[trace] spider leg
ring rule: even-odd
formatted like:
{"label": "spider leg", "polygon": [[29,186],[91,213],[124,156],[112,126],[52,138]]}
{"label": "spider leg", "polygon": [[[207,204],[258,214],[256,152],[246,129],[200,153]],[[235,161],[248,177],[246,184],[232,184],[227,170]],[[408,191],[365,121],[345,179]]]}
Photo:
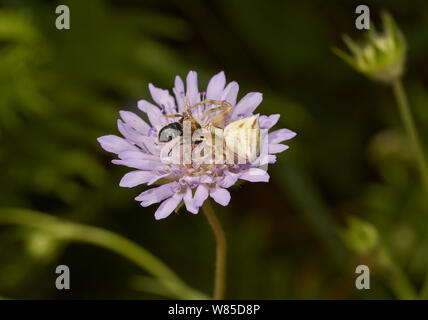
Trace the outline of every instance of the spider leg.
{"label": "spider leg", "polygon": [[216,100],[210,99],[206,99],[199,102],[187,107],[184,112],[190,111],[189,110],[201,105],[206,104],[210,104],[217,105],[221,106],[225,103],[229,104],[225,101]]}
{"label": "spider leg", "polygon": [[211,165],[207,168],[202,168],[202,169],[198,171],[193,173],[195,175],[201,175],[207,172],[208,171],[213,170],[215,167],[215,165]]}
{"label": "spider leg", "polygon": [[210,120],[210,122],[213,126],[223,128],[224,126],[224,121],[226,117],[230,114],[233,108],[231,104],[226,101],[217,101],[215,102],[220,102],[219,106],[211,109],[207,111],[204,115],[201,120],[203,121],[211,114],[220,111],[217,115],[213,116]]}
{"label": "spider leg", "polygon": [[179,117],[183,118],[183,115],[179,114],[175,114],[173,115],[166,115],[166,117],[170,118],[174,118]]}

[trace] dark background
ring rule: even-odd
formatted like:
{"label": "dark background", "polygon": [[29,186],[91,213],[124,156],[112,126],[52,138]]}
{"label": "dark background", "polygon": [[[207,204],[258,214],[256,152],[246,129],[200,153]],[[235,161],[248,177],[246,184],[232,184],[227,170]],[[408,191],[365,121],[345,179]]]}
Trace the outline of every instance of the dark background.
{"label": "dark background", "polygon": [[[345,245],[341,237],[348,216],[356,216],[373,225],[395,265],[417,290],[421,287],[428,264],[428,208],[424,199],[415,161],[410,152],[405,132],[390,88],[367,79],[352,70],[331,51],[333,46],[344,47],[340,37],[345,33],[358,38],[366,32],[355,29],[355,8],[361,1],[241,1],[235,0],[201,1],[172,0],[160,1],[1,1],[0,8],[0,208],[28,208],[66,219],[111,230],[133,240],[160,258],[191,286],[207,294],[212,290],[215,242],[204,215],[195,216],[183,210],[162,221],[154,221],[155,205],[145,209],[132,199],[146,187],[127,189],[118,186],[121,176],[129,169],[111,164],[112,155],[102,150],[95,138],[117,132],[116,121],[119,110],[135,110],[138,99],[150,99],[147,83],[172,90],[175,75],[185,76],[190,69],[199,73],[199,88],[204,88],[213,74],[225,70],[228,81],[237,80],[240,86],[239,98],[249,91],[263,91],[264,99],[258,110],[261,114],[281,113],[277,128],[286,127],[299,134],[290,143],[290,149],[279,156],[279,161],[270,167],[271,180],[268,184],[246,183],[231,191],[232,199],[228,207],[214,206],[226,230],[229,245],[227,297],[235,299],[399,299],[400,294],[393,284],[398,274],[388,272],[373,253],[358,254]],[[165,297],[147,289],[140,269],[122,257],[98,247],[57,240],[36,229],[0,226],[0,295],[9,298],[114,298],[144,299]],[[405,35],[409,49],[404,80],[423,145],[428,147],[428,1],[364,1],[370,7],[372,22],[378,25],[381,8],[390,11]],[[55,266],[65,264],[70,267],[72,291],[58,291],[55,287]],[[371,269],[371,290],[355,290],[355,266],[366,263]],[[71,30],[57,30],[55,9],[61,3],[70,7]]]}

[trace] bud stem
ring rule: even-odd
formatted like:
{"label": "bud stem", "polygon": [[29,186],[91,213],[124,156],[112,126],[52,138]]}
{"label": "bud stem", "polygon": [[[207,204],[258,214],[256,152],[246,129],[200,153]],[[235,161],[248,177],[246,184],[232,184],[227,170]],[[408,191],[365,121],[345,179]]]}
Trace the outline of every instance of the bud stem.
{"label": "bud stem", "polygon": [[[428,172],[427,163],[421,145],[414,122],[409,106],[405,91],[402,82],[400,78],[396,78],[392,83],[393,90],[398,104],[399,110],[407,132],[413,151],[415,154],[416,158],[419,168],[423,185],[428,199]],[[428,299],[428,273],[427,271],[425,278],[423,286],[420,293],[420,299]]]}
{"label": "bud stem", "polygon": [[407,132],[408,137],[410,141],[412,149],[415,154],[416,158],[419,168],[423,185],[428,197],[428,172],[427,163],[421,145],[414,122],[409,106],[405,91],[402,82],[400,78],[396,78],[392,83],[393,90],[398,104],[399,110]]}

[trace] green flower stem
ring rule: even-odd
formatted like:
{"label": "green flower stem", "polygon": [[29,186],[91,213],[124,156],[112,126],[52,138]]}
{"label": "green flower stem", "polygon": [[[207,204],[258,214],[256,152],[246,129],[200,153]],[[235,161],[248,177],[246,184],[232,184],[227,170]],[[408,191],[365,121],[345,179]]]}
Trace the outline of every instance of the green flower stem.
{"label": "green flower stem", "polygon": [[[397,77],[392,83],[393,90],[399,107],[400,113],[402,118],[413,150],[415,154],[418,165],[421,175],[422,183],[423,183],[427,198],[428,198],[428,169],[427,164],[420,141],[417,132],[410,109],[404,88],[401,79]],[[424,299],[428,299],[428,273],[427,271],[425,278],[423,286],[420,294],[420,298]]]}
{"label": "green flower stem", "polygon": [[396,78],[392,83],[393,90],[398,104],[399,110],[407,132],[413,151],[415,154],[418,165],[420,172],[423,185],[428,197],[428,169],[426,160],[421,145],[414,122],[409,106],[405,91],[402,82],[400,78]]}
{"label": "green flower stem", "polygon": [[110,250],[128,259],[156,278],[176,297],[182,299],[206,299],[207,297],[195,290],[189,287],[168,267],[156,257],[142,247],[120,235],[107,230],[65,221],[49,215],[25,209],[0,209],[0,224],[10,224],[36,228],[48,233],[52,236],[62,240],[75,241],[96,245]]}
{"label": "green flower stem", "polygon": [[216,263],[215,272],[214,293],[213,297],[217,300],[221,300],[224,299],[225,288],[226,272],[226,259],[227,245],[224,231],[209,202],[210,201],[205,201],[202,207],[204,214],[205,214],[210,225],[213,230],[216,240]]}

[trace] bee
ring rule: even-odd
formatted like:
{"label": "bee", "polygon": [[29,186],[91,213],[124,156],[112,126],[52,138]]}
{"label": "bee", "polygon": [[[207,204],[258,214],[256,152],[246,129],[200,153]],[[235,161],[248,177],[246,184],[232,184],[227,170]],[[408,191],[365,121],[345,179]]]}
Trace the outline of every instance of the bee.
{"label": "bee", "polygon": [[[251,116],[234,121],[226,125],[226,121],[233,108],[231,104],[226,101],[207,99],[187,107],[182,114],[167,115],[167,117],[174,118],[179,117],[179,121],[170,123],[161,129],[158,136],[159,142],[168,142],[179,136],[183,136],[183,128],[186,126],[190,127],[192,137],[196,131],[196,138],[193,139],[192,145],[197,145],[205,141],[210,149],[211,147],[213,156],[218,156],[218,153],[222,153],[235,161],[242,163],[255,160],[259,156],[260,140],[260,128],[257,116]],[[194,118],[190,110],[196,107],[205,104],[209,104],[217,106],[205,112],[201,119],[201,123]],[[221,141],[221,144],[214,145],[212,141]],[[215,115],[208,119],[211,114]]]}
{"label": "bee", "polygon": [[[159,137],[158,135],[159,142],[168,142],[178,136],[183,136],[183,126],[185,121],[191,124],[190,125],[192,135],[196,130],[202,129],[201,125],[197,121],[197,120],[191,117],[178,114],[171,117],[180,117],[181,118],[178,122],[174,122],[167,125],[162,128],[159,132]],[[196,140],[195,143],[200,143],[202,140]],[[168,115],[166,116],[170,117],[172,116]]]}

